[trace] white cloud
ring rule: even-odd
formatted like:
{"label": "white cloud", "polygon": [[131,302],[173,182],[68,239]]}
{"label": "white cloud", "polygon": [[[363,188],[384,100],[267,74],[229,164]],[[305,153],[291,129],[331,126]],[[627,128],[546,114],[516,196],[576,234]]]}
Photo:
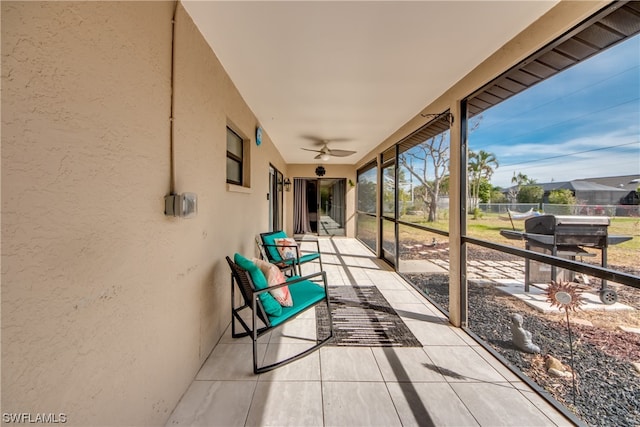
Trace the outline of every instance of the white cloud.
{"label": "white cloud", "polygon": [[502,165],[495,172],[492,178],[492,184],[504,187],[511,185],[511,179],[514,174],[523,173],[540,183],[554,181],[566,181],[590,177],[600,177],[633,174],[640,174],[640,141],[637,134],[631,135],[625,132],[620,131],[607,134],[585,136],[557,143],[528,143],[509,146],[497,146],[482,148],[494,153]]}

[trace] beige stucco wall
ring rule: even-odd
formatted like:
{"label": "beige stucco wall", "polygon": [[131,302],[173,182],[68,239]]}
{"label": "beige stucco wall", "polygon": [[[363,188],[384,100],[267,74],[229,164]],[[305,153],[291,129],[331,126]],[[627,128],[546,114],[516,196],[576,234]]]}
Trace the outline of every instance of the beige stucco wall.
{"label": "beige stucco wall", "polygon": [[[346,220],[345,229],[347,237],[355,237],[355,220],[356,190],[355,185],[350,185],[350,181],[355,184],[356,180],[356,168],[352,165],[334,165],[329,163],[321,165],[325,168],[325,174],[322,178],[343,178],[347,179],[346,192]],[[285,175],[290,178],[292,183],[294,178],[320,178],[316,175],[315,170],[320,164],[289,164]],[[289,211],[289,215],[285,219],[285,228],[290,235],[293,231],[293,213]],[[285,206],[293,207],[294,190],[285,193]]]}
{"label": "beige stucco wall", "polygon": [[185,12],[179,6],[176,25],[175,146],[176,192],[197,192],[199,209],[196,219],[169,218],[164,215],[164,198],[170,187],[170,146],[169,142],[171,27],[174,2],[2,2],[2,412],[65,413],[69,425],[162,425],[230,320],[229,271],[223,258],[237,251],[254,254],[253,237],[268,227],[268,162],[286,172],[286,165],[266,134],[260,148],[250,141],[251,188],[241,192],[229,191],[225,181],[226,123],[230,123],[247,138],[253,138],[256,119]]}

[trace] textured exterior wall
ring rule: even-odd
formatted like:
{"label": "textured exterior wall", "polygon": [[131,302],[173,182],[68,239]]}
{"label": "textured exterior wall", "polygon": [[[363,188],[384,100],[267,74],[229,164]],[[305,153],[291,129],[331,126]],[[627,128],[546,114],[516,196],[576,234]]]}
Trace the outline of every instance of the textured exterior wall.
{"label": "textured exterior wall", "polygon": [[226,124],[228,120],[251,139],[257,122],[184,10],[178,6],[176,29],[175,144],[176,192],[197,192],[200,211],[195,219],[177,219],[164,216],[164,196],[169,192],[170,174],[169,138],[172,2],[2,2],[2,412],[65,413],[69,425],[162,425],[229,322],[229,273],[223,257],[237,251],[253,253],[253,235],[268,228],[268,162],[285,171],[286,166],[266,134],[260,147],[251,144],[251,190],[230,193],[225,182]]}

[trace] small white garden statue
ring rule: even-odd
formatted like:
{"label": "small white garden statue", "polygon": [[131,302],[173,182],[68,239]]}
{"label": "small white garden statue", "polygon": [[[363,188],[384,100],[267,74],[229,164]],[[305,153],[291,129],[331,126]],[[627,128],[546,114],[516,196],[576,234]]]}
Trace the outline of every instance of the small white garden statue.
{"label": "small white garden statue", "polygon": [[522,325],[523,321],[523,317],[519,314],[513,314],[512,317],[511,329],[512,335],[512,341],[515,346],[520,350],[529,353],[540,353],[540,348],[532,342],[532,333],[524,329]]}

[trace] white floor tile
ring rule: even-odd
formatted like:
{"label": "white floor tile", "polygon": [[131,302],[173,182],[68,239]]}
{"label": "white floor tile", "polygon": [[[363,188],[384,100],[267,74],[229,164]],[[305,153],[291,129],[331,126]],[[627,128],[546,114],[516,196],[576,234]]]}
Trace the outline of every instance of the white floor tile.
{"label": "white floor tile", "polygon": [[478,423],[448,383],[386,383],[403,425],[408,426],[477,426]]}
{"label": "white floor tile", "polygon": [[474,346],[479,346],[481,345],[477,342],[469,335],[463,330],[459,328],[452,328],[452,329],[467,345]]}
{"label": "white floor tile", "polygon": [[[286,365],[260,375],[258,381],[320,381],[320,362],[319,351],[314,351],[304,357]],[[264,363],[269,364],[277,362],[300,353],[313,345],[313,343],[306,344],[270,343],[265,354]]]}
{"label": "white floor tile", "polygon": [[448,320],[439,311],[435,310],[427,305],[420,303],[412,303],[408,304],[402,303],[394,303],[392,306],[398,315],[405,321],[414,321],[436,323],[441,323],[449,326]]}
{"label": "white floor tile", "polygon": [[402,291],[407,291],[406,285],[405,285],[394,278],[382,281],[383,280],[376,280],[371,276],[375,276],[380,273],[374,272],[368,272],[367,275],[371,278],[370,280],[375,283],[376,287],[381,290]]}
{"label": "white floor tile", "polygon": [[526,384],[524,382],[518,381],[511,384],[516,388],[543,413],[556,425],[566,427],[575,425],[559,412],[547,401],[534,391]]}
{"label": "white floor tile", "polygon": [[[218,344],[203,365],[196,377],[196,380],[239,380],[256,381],[257,377],[253,372],[253,353],[251,344]],[[265,344],[258,344],[258,360],[260,364],[263,360],[267,345]]]}
{"label": "white floor tile", "polygon": [[268,343],[276,343],[280,342],[289,343],[294,343],[315,342],[316,338],[316,323],[315,318],[296,318],[278,327],[271,332],[271,337]]}
{"label": "white floor tile", "polygon": [[375,358],[385,381],[390,382],[445,382],[444,377],[436,370],[427,367],[434,364],[422,348],[377,347],[372,349]]}
{"label": "white floor tile", "polygon": [[384,381],[371,349],[367,347],[330,347],[326,346],[320,349],[321,371],[321,376],[323,381]]}
{"label": "white floor tile", "polygon": [[424,346],[425,351],[433,361],[434,365],[438,368],[448,382],[476,382],[480,381],[497,383],[507,381],[494,368],[469,346]]}
{"label": "white floor tile", "polygon": [[[252,340],[250,336],[243,337],[239,338],[233,338],[231,325],[229,325],[225,331],[219,342],[221,344],[251,344]],[[270,341],[270,332],[265,334],[258,340],[260,344],[266,344]],[[238,322],[236,325],[236,333],[241,333],[245,331]]]}
{"label": "white floor tile", "polygon": [[373,382],[323,382],[324,417],[325,425],[330,426],[383,426],[388,427],[402,425],[385,384]]}
{"label": "white floor tile", "polygon": [[412,292],[408,290],[404,289],[390,289],[382,287],[378,289],[381,290],[380,291],[391,305],[398,303],[421,303],[420,299]]}
{"label": "white floor tile", "polygon": [[296,427],[307,426],[319,426],[323,424],[322,392],[320,382],[259,382],[257,386],[247,421],[247,426],[292,426]]}
{"label": "white floor tile", "polygon": [[548,426],[554,424],[538,408],[508,383],[499,384],[481,383],[451,383],[452,387],[479,423],[484,426]]}
{"label": "white floor tile", "polygon": [[498,372],[502,376],[507,380],[512,382],[516,382],[520,381],[520,378],[491,354],[480,345],[472,346],[472,348]]}
{"label": "white floor tile", "polygon": [[450,345],[448,346],[462,345],[466,344],[464,340],[454,332],[452,327],[447,324],[443,323],[436,319],[437,320],[431,321],[403,320],[404,322],[409,328],[418,340],[425,346],[435,346]]}
{"label": "white floor tile", "polygon": [[256,386],[256,382],[240,381],[194,381],[189,388],[173,412],[166,425],[172,426],[244,426]]}

